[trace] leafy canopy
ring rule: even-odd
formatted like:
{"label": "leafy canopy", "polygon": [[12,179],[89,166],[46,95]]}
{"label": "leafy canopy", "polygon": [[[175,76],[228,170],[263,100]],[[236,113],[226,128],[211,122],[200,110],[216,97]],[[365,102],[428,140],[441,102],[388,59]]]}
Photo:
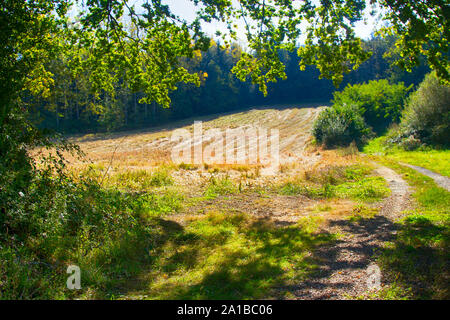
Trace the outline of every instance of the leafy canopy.
{"label": "leafy canopy", "polygon": [[[142,102],[154,101],[166,107],[170,105],[169,92],[177,89],[178,82],[200,84],[200,74],[191,73],[180,65],[180,57],[192,58],[199,51],[206,51],[210,45],[210,40],[201,29],[202,22],[220,21],[226,24],[227,30],[219,33],[227,46],[237,39],[237,21],[245,21],[249,52],[242,54],[232,72],[241,80],[250,79],[267,95],[267,83],[286,78],[285,67],[279,56],[279,49],[294,51],[299,43],[302,24],[306,23],[305,42],[297,51],[301,59],[300,70],[309,65],[316,65],[324,77],[332,79],[337,86],[342,80],[344,74],[358,67],[370,57],[370,52],[363,49],[361,40],[354,34],[353,25],[364,18],[364,13],[368,4],[385,19],[386,27],[381,31],[385,34],[398,34],[398,40],[395,49],[401,58],[396,63],[408,70],[418,64],[420,55],[425,55],[430,65],[444,82],[449,82],[450,78],[448,71],[449,5],[447,1],[341,0],[300,1],[286,0],[215,0],[191,0],[198,8],[197,17],[192,23],[172,13],[171,8],[159,0],[148,0],[136,7],[124,0],[59,0],[55,1],[41,0],[4,0],[0,6],[0,18],[5,29],[2,33],[1,77],[1,101],[9,99],[26,85],[33,93],[46,95],[53,85],[51,73],[46,68],[47,63],[56,56],[65,56],[74,76],[89,68],[93,92],[109,91],[113,94],[113,84],[121,81],[134,92],[143,91],[146,95]],[[71,5],[75,5],[77,15],[75,19],[68,12]]]}

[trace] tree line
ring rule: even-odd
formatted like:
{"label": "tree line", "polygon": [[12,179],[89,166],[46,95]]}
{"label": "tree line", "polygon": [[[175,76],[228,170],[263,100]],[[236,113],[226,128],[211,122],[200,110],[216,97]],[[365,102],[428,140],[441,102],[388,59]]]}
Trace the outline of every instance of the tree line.
{"label": "tree line", "polygon": [[371,80],[387,79],[393,82],[403,82],[407,85],[418,85],[430,69],[424,61],[410,74],[392,65],[392,57],[386,56],[396,39],[373,37],[363,43],[364,47],[372,52],[371,58],[361,65],[359,69],[346,75],[340,87],[335,87],[330,79],[320,79],[320,71],[315,66],[309,66],[303,71],[299,70],[299,59],[296,53],[283,50],[279,52],[280,59],[286,67],[287,79],[269,84],[267,98],[260,92],[255,84],[241,81],[230,71],[242,56],[243,50],[237,43],[227,47],[213,41],[211,46],[206,52],[198,53],[192,59],[182,58],[181,65],[192,73],[197,73],[202,81],[199,87],[194,84],[179,84],[178,88],[170,94],[171,108],[165,108],[154,101],[148,103],[141,99],[146,95],[142,92],[133,92],[122,77],[114,85],[114,95],[107,91],[94,94],[88,69],[74,77],[66,59],[62,57],[52,61],[48,67],[53,74],[53,88],[47,98],[36,97],[29,91],[24,93],[24,101],[31,106],[29,113],[30,119],[42,128],[50,128],[58,132],[73,133],[99,132],[134,129],[155,126],[172,121],[192,117],[227,112],[254,106],[267,105],[279,105],[304,102],[313,102],[328,103],[334,92],[350,84],[361,83]]}

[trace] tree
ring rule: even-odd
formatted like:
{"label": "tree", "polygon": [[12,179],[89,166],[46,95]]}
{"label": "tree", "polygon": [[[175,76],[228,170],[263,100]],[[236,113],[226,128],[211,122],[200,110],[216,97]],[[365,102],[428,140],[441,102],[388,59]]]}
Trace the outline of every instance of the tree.
{"label": "tree", "polygon": [[[20,65],[33,65],[33,70],[27,70],[8,78],[23,79],[25,74],[30,77],[30,89],[44,92],[52,85],[51,76],[45,68],[45,61],[58,51],[53,46],[63,36],[69,41],[63,45],[74,50],[84,48],[90,53],[85,59],[74,59],[72,66],[77,69],[90,68],[93,87],[95,91],[108,90],[113,93],[113,85],[121,75],[132,92],[142,91],[145,95],[140,100],[148,104],[154,101],[166,107],[170,105],[169,91],[176,90],[178,82],[200,84],[199,76],[180,66],[180,57],[192,58],[197,50],[205,51],[210,45],[210,40],[201,30],[201,21],[221,20],[227,24],[229,32],[222,34],[228,47],[236,37],[235,25],[238,18],[246,22],[249,52],[243,52],[233,71],[240,80],[249,78],[267,95],[267,83],[286,78],[285,66],[278,55],[279,50],[294,51],[301,32],[300,23],[308,22],[305,45],[298,50],[302,70],[309,64],[315,64],[323,77],[331,78],[336,85],[342,81],[344,74],[360,65],[371,56],[356,36],[352,26],[363,18],[363,12],[366,8],[366,0],[323,0],[318,3],[308,0],[300,2],[281,0],[241,0],[236,4],[229,0],[214,1],[192,0],[195,4],[200,4],[197,20],[190,23],[172,13],[169,7],[156,0],[147,1],[139,8],[131,7],[125,0],[85,1],[75,1],[80,9],[76,23],[71,23],[66,15],[70,2],[66,0],[52,1],[26,1],[6,0],[2,4],[4,24],[16,38],[4,36],[7,50],[13,50],[12,56],[20,55],[25,62]],[[408,69],[419,63],[419,55],[424,55],[443,81],[449,81],[448,67],[449,7],[447,1],[411,1],[371,0],[370,4],[378,8],[389,27],[384,29],[385,34],[398,34],[397,49],[400,53],[397,64]],[[123,22],[126,16],[131,25]],[[35,41],[39,36],[45,42]],[[18,90],[3,90],[8,93]],[[12,53],[4,52],[3,57]],[[16,32],[22,32],[22,37]]]}
{"label": "tree", "polygon": [[366,83],[351,85],[347,86],[343,91],[334,93],[334,105],[351,105],[356,107],[364,118],[366,123],[378,134],[382,133],[393,123],[397,123],[400,118],[404,103],[410,88],[405,87],[403,83],[393,84],[389,84],[388,80],[385,79],[377,81],[373,80]]}
{"label": "tree", "polygon": [[438,146],[448,146],[450,139],[450,87],[440,84],[435,71],[426,76],[425,80],[420,85],[417,91],[413,93],[410,97],[406,108],[402,114],[402,120],[399,129],[393,135],[392,142],[397,142],[408,148],[414,147],[410,142],[416,142],[415,147],[423,143]]}

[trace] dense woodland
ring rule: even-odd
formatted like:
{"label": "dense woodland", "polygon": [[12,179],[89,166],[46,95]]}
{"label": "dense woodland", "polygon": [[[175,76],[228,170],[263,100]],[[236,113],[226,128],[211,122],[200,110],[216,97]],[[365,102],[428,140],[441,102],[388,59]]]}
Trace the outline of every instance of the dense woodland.
{"label": "dense woodland", "polygon": [[287,80],[280,80],[269,85],[267,98],[262,94],[254,84],[238,80],[231,70],[240,58],[243,49],[236,44],[227,49],[215,41],[207,52],[200,53],[193,59],[183,59],[182,64],[188,71],[200,74],[201,84],[198,88],[195,84],[180,84],[178,90],[171,93],[172,104],[170,108],[164,108],[156,103],[141,103],[142,92],[132,93],[130,89],[123,85],[123,79],[115,85],[115,97],[105,92],[95,95],[92,91],[88,76],[72,79],[63,59],[51,62],[50,70],[54,75],[55,87],[48,99],[30,99],[31,107],[30,116],[39,126],[66,133],[87,132],[97,132],[132,129],[153,126],[183,118],[233,111],[253,106],[270,105],[280,105],[292,103],[313,102],[328,104],[335,91],[342,90],[346,85],[366,82],[370,80],[388,79],[391,83],[404,82],[406,86],[419,84],[430,69],[424,61],[410,73],[393,66],[390,58],[386,56],[395,41],[392,37],[386,39],[375,37],[364,42],[364,47],[373,53],[370,59],[362,64],[360,68],[347,74],[339,87],[335,87],[330,79],[319,79],[320,73],[314,66],[307,67],[305,71],[299,71],[299,58],[295,52],[279,51],[280,59],[286,66]]}

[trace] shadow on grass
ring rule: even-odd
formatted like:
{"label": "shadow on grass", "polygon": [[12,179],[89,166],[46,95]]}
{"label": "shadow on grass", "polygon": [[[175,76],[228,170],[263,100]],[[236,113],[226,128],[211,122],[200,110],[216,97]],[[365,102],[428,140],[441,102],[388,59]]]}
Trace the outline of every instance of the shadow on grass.
{"label": "shadow on grass", "polygon": [[[308,225],[294,224],[286,226],[277,226],[273,223],[261,219],[257,220],[241,214],[208,216],[184,227],[172,221],[161,220],[157,223],[163,228],[163,234],[154,249],[150,266],[133,285],[121,291],[131,298],[141,295],[149,299],[252,299],[265,298],[330,299],[348,296],[356,296],[366,291],[366,268],[375,259],[382,270],[383,284],[392,284],[403,289],[394,294],[380,294],[377,298],[404,298],[404,293],[408,292],[407,298],[419,299],[428,298],[448,298],[448,250],[449,238],[447,229],[424,218],[407,219],[404,224],[396,224],[382,216],[361,219],[356,222],[349,220],[331,221],[331,227],[338,227],[350,236],[351,241],[336,240],[336,235],[325,231],[318,232]],[[344,273],[356,270],[357,277],[337,277],[330,281],[330,276],[340,272]],[[353,258],[340,259],[343,252]],[[385,247],[386,242],[391,245]]]}
{"label": "shadow on grass", "polygon": [[[300,299],[310,298],[317,299],[329,299],[348,296],[357,296],[366,290],[366,269],[372,260],[380,266],[382,273],[382,282],[387,286],[373,297],[383,299],[449,299],[449,293],[449,231],[448,226],[438,225],[423,216],[407,217],[404,223],[394,223],[381,215],[373,218],[361,219],[356,223],[344,220],[332,222],[332,226],[338,226],[348,234],[352,240],[348,242],[338,241],[332,246],[327,245],[316,250],[312,258],[316,261],[320,261],[320,271],[299,285],[288,288]],[[344,273],[350,270],[361,270],[355,278],[342,277],[336,276],[333,282],[329,281],[331,275],[340,272]],[[350,258],[340,260],[339,256],[344,251],[347,256],[359,256],[358,260]]]}
{"label": "shadow on grass", "polygon": [[271,222],[253,219],[242,214],[210,217],[194,222],[181,231],[176,231],[169,235],[168,241],[160,246],[151,267],[141,279],[139,285],[128,291],[129,296],[143,295],[150,299],[246,299],[278,297],[279,292],[274,288],[291,283],[301,281],[315,271],[316,266],[309,256],[309,252],[318,245],[333,241],[336,235],[328,233],[318,234],[310,231],[307,226],[295,225],[277,227]]}
{"label": "shadow on grass", "polygon": [[410,292],[410,298],[417,299],[444,299],[446,300],[450,298],[450,253],[449,255],[450,244],[449,225],[437,225],[427,218],[422,216],[415,216],[406,219],[402,229],[394,242],[381,253],[379,260],[382,268],[387,274],[390,279],[404,288],[408,288]]}

